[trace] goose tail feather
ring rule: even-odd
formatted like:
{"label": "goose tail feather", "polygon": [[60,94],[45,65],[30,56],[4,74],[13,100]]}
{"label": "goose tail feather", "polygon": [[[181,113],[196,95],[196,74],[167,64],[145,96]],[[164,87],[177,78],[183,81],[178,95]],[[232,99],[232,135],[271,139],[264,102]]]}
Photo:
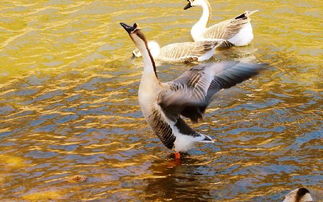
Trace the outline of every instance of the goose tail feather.
{"label": "goose tail feather", "polygon": [[210,137],[206,135],[202,135],[201,133],[201,137],[199,141],[198,139],[198,142],[205,143],[214,143],[214,140]]}

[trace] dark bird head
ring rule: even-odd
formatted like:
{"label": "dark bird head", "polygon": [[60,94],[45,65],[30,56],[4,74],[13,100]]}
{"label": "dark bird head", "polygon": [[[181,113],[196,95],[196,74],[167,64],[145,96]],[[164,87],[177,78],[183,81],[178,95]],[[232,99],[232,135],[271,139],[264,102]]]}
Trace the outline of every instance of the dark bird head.
{"label": "dark bird head", "polygon": [[310,202],[314,201],[308,189],[304,188],[299,188],[290,192],[286,195],[284,201],[282,202]]}
{"label": "dark bird head", "polygon": [[130,26],[126,24],[121,22],[120,24],[129,34],[134,33],[137,29],[138,27],[136,23],[133,24],[133,26]]}
{"label": "dark bird head", "polygon": [[157,78],[156,68],[154,60],[150,51],[148,47],[147,41],[144,35],[138,27],[138,26],[135,22],[132,27],[124,23],[120,23],[121,26],[125,29],[136,46],[140,52],[140,54],[144,57],[144,61],[148,61],[153,67],[156,76]]}
{"label": "dark bird head", "polygon": [[187,0],[188,2],[188,3],[184,8],[184,10],[186,10],[192,7],[203,7],[207,6],[210,11],[211,9],[211,7],[208,1],[209,0]]}
{"label": "dark bird head", "polygon": [[192,1],[188,0],[188,4],[184,7],[184,10],[186,10],[192,7],[191,2]]}
{"label": "dark bird head", "polygon": [[147,46],[147,41],[144,35],[141,31],[137,24],[135,22],[132,27],[124,23],[120,23],[120,24],[127,32],[131,38],[134,42],[137,47],[137,48],[141,49],[139,47],[144,45]]}

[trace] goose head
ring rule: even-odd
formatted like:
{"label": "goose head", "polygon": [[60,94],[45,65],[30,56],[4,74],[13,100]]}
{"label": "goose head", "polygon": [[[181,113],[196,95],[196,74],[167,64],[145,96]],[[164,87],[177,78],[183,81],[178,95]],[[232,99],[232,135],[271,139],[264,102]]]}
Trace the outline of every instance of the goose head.
{"label": "goose head", "polygon": [[153,73],[156,75],[152,77],[156,79],[158,80],[158,78],[156,70],[156,66],[152,55],[148,47],[147,41],[144,35],[138,27],[136,23],[133,24],[133,26],[130,26],[124,23],[120,23],[120,24],[128,33],[130,37],[136,46],[139,50],[143,57],[144,68],[144,72],[146,75],[149,74]]}
{"label": "goose head", "polygon": [[[148,41],[148,47],[153,57],[156,58],[160,53],[160,48],[159,44],[155,41]],[[139,48],[138,50],[137,48],[133,50],[132,53],[134,57],[140,57],[142,56],[139,50]]]}
{"label": "goose head", "polygon": [[314,201],[308,189],[304,188],[299,188],[290,192],[286,195],[284,200],[282,201],[285,202],[310,202]]}
{"label": "goose head", "polygon": [[192,7],[196,7],[198,6],[202,7],[206,5],[209,7],[209,2],[206,0],[187,0],[188,2],[188,3],[184,8],[184,10],[186,10]]}
{"label": "goose head", "polygon": [[128,33],[131,39],[132,39],[136,46],[141,52],[146,49],[147,45],[147,41],[144,35],[138,27],[138,26],[135,22],[132,27],[124,23],[120,23],[120,24]]}

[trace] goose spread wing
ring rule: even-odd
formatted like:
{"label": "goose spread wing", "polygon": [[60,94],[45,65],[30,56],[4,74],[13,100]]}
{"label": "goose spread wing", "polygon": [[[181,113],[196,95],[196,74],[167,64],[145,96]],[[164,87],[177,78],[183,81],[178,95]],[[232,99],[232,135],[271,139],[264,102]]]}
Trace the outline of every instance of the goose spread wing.
{"label": "goose spread wing", "polygon": [[219,39],[225,39],[227,40],[231,38],[239,32],[243,25],[249,22],[250,22],[250,18],[249,18],[247,13],[246,12],[232,19],[227,20],[216,24],[208,28],[207,29],[204,33],[203,36],[204,38]]}
{"label": "goose spread wing", "polygon": [[165,59],[170,60],[170,59],[174,60],[178,59],[185,60],[185,58],[196,58],[202,56],[202,55],[216,47],[216,46],[223,41],[220,40],[218,41],[208,41],[192,42],[176,43],[165,46],[161,48],[161,52],[159,56],[159,59]]}
{"label": "goose spread wing", "polygon": [[264,68],[264,64],[250,64],[230,61],[230,62],[213,63],[198,65],[185,72],[179,77],[171,82],[165,83],[166,87],[160,94],[158,98],[158,102],[168,118],[174,121],[178,119],[180,115],[190,118],[193,122],[197,122],[202,116],[205,110],[212,100],[213,95],[221,89],[229,88],[257,74],[260,70]]}

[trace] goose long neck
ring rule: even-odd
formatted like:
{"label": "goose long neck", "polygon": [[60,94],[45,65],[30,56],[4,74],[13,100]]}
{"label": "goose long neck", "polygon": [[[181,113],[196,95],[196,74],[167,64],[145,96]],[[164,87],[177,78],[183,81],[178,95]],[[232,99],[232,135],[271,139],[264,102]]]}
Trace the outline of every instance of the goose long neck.
{"label": "goose long neck", "polygon": [[143,42],[138,43],[137,46],[142,55],[143,59],[144,67],[144,74],[147,75],[153,75],[157,80],[158,78],[156,70],[156,66],[152,55],[148,48],[148,47],[147,43],[142,41]]}
{"label": "goose long neck", "polygon": [[152,55],[150,51],[149,52],[147,48],[144,52],[143,56],[144,68],[144,73],[154,73],[155,77],[158,78],[157,74],[156,69],[155,63]]}
{"label": "goose long neck", "polygon": [[210,4],[208,2],[204,1],[203,2],[202,6],[201,4],[202,10],[202,15],[199,20],[196,24],[199,28],[203,28],[205,29],[207,25],[210,15]]}

